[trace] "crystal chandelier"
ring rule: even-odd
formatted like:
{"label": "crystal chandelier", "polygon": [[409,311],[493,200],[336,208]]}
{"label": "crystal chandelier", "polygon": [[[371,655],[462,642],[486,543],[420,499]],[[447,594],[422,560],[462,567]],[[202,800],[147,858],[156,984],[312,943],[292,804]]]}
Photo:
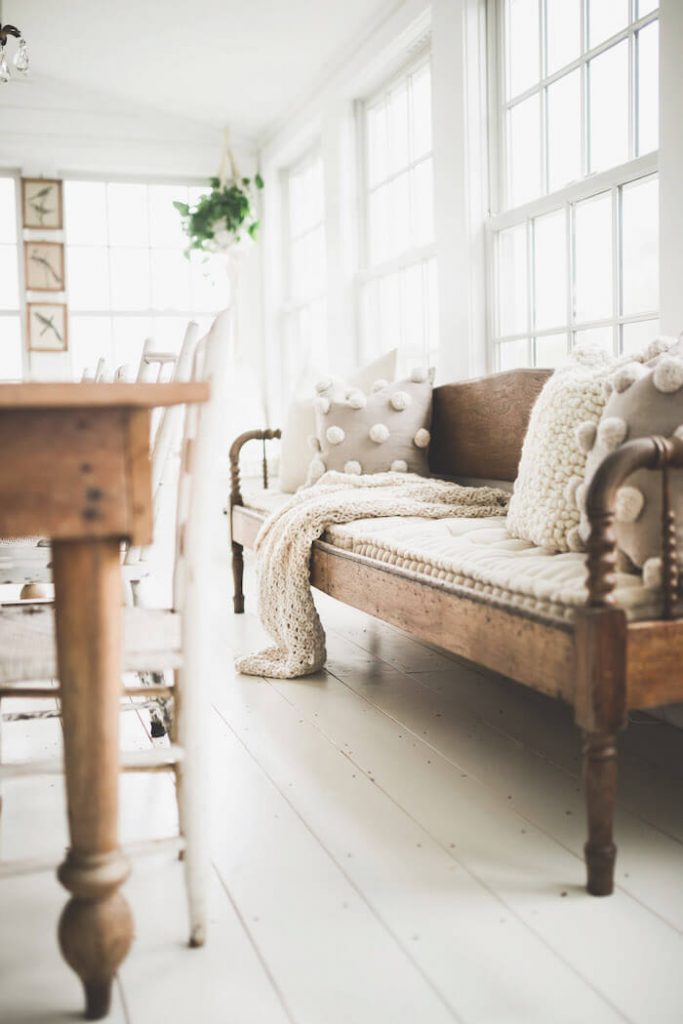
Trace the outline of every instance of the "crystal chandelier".
{"label": "crystal chandelier", "polygon": [[5,84],[11,81],[12,76],[6,53],[6,47],[10,36],[18,40],[18,45],[12,62],[20,77],[25,77],[29,69],[29,58],[26,40],[18,28],[10,24],[2,24],[2,5],[0,0],[0,84]]}

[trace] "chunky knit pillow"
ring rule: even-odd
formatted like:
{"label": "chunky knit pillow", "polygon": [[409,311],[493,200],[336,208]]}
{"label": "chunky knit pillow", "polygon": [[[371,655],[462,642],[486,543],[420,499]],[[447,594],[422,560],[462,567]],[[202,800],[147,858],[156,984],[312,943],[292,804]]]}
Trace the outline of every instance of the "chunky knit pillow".
{"label": "chunky knit pillow", "polygon": [[564,552],[577,549],[578,540],[579,511],[572,495],[567,492],[569,481],[576,477],[582,478],[587,455],[577,442],[576,429],[582,423],[597,424],[606,399],[603,386],[613,364],[604,351],[591,349],[576,349],[567,365],[560,368],[548,379],[532,410],[508,513],[507,528],[511,535],[551,551]]}
{"label": "chunky knit pillow", "polygon": [[412,372],[408,379],[390,384],[385,380],[376,381],[368,394],[357,388],[348,388],[341,399],[334,396],[332,381],[321,381],[318,386],[316,453],[310,466],[307,484],[313,484],[325,471],[332,470],[355,474],[371,474],[390,471],[407,472],[428,476],[427,450],[430,440],[429,428],[431,424],[433,370],[419,369]]}
{"label": "chunky knit pillow", "polygon": [[[596,430],[593,425],[579,428],[583,443],[588,452],[584,480],[575,482],[574,492],[577,505],[581,512],[580,536],[586,542],[590,529],[585,509],[587,489],[599,465],[607,455],[625,441],[650,435],[683,436],[683,345],[670,337],[654,341],[645,354],[653,357],[646,363],[635,361],[622,366],[606,381],[609,397]],[[617,493],[615,530],[620,550],[636,566],[642,568],[645,585],[658,587],[661,562],[661,478],[659,473],[642,470],[633,474]],[[677,512],[678,550],[683,550],[683,472],[677,469],[670,474],[672,501]]]}

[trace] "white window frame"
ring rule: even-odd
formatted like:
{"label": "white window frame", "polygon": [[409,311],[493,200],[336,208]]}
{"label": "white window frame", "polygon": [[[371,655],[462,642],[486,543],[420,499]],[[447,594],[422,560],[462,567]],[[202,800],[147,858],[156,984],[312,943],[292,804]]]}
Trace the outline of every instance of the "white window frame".
{"label": "white window frame", "polygon": [[[487,0],[490,172],[492,211],[486,224],[487,278],[487,363],[490,370],[499,369],[499,344],[528,338],[527,366],[535,366],[534,339],[556,335],[565,331],[571,348],[575,331],[611,327],[615,355],[620,350],[623,325],[659,319],[660,311],[654,310],[624,316],[620,310],[621,282],[621,248],[620,191],[623,186],[658,173],[659,150],[635,157],[638,111],[637,78],[635,71],[635,34],[659,19],[659,8],[638,19],[629,22],[628,26],[552,74],[540,78],[538,82],[509,101],[505,98],[506,80],[505,0]],[[552,193],[544,192],[537,198],[514,208],[505,208],[508,180],[507,113],[510,108],[536,94],[540,94],[541,137],[541,185],[544,190],[547,183],[547,130],[546,87],[577,68],[582,68],[581,96],[583,115],[583,130],[581,164],[584,177]],[[533,295],[533,222],[536,217],[565,210],[567,250],[567,323],[548,329],[534,329],[532,307],[527,310],[527,331],[515,334],[497,335],[497,321],[499,302],[496,265],[498,233],[505,229],[526,224],[527,258],[527,292],[530,303]],[[587,70],[589,61],[625,39],[629,41],[629,161],[607,170],[588,174],[589,159]],[[572,293],[574,269],[574,233],[573,204],[608,191],[612,193],[612,316],[598,320],[575,322],[572,307]],[[539,46],[542,50],[545,30],[545,2],[541,2]],[[581,4],[582,39],[586,30],[586,2]],[[637,0],[629,0],[629,15],[635,15]],[[538,58],[542,68],[542,52]]]}
{"label": "white window frame", "polygon": [[[291,256],[294,241],[316,231],[322,226],[325,239],[327,235],[326,208],[326,197],[323,178],[323,202],[320,219],[298,235],[293,235],[290,214],[290,177],[308,165],[323,160],[320,140],[316,139],[306,150],[279,172],[282,218],[281,250],[283,267],[283,299],[280,310],[280,336],[282,340],[283,366],[286,388],[294,386],[294,375],[302,370],[302,351],[290,351],[290,323],[295,317],[300,324],[302,316],[316,305],[327,302],[327,275],[325,274],[319,288],[313,289],[298,296],[294,296],[292,283],[293,269]],[[326,368],[328,358],[327,337],[320,352],[307,354],[315,361],[316,371]],[[324,320],[327,328],[327,318],[325,314]]]}
{"label": "white window frame", "polygon": [[[370,263],[370,232],[369,199],[372,190],[369,185],[369,151],[367,111],[375,103],[388,93],[398,82],[416,72],[423,66],[432,64],[431,44],[429,40],[375,89],[356,102],[356,119],[358,163],[359,228],[358,249],[360,258],[359,267],[354,280],[354,298],[356,333],[360,349],[363,344],[362,295],[364,286],[371,281],[379,281],[388,276],[418,265],[422,265],[423,281],[430,261],[436,259],[436,242],[434,237],[430,243],[409,248],[397,256],[376,264]],[[416,160],[411,160],[399,171],[373,186],[377,188],[386,184],[398,175],[412,170],[428,159],[434,160],[433,138],[431,151]],[[428,325],[425,320],[424,334],[429,336]],[[428,318],[429,312],[425,307],[424,316]],[[401,349],[402,338],[396,342]],[[365,353],[370,357],[376,353]],[[433,72],[431,76],[433,88]]]}
{"label": "white window frame", "polygon": [[20,326],[20,338],[23,379],[27,379],[30,371],[30,363],[26,330],[26,307],[27,297],[25,283],[23,249],[24,234],[22,212],[21,173],[14,169],[0,168],[0,177],[14,180],[15,194],[16,252],[18,276],[18,294],[19,308],[5,309],[0,309],[0,318],[18,318]]}

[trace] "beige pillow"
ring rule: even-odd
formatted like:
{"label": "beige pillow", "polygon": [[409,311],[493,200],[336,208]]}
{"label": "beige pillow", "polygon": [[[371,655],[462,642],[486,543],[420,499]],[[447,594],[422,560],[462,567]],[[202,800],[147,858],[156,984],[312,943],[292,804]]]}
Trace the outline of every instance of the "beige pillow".
{"label": "beige pillow", "polygon": [[[310,438],[316,434],[315,391],[315,380],[309,380],[304,393],[301,385],[298,389],[300,393],[292,399],[285,418],[280,446],[279,484],[282,491],[292,493],[305,484],[311,459]],[[329,378],[335,386],[335,392],[341,396],[345,387],[351,386],[367,392],[379,377],[393,382],[396,374],[397,350],[394,349],[351,374],[346,382],[333,378]]]}
{"label": "beige pillow", "polygon": [[[610,393],[597,429],[584,428],[584,444],[588,451],[585,478],[574,487],[575,500],[581,512],[580,535],[586,542],[590,527],[585,508],[587,489],[598,467],[607,455],[625,441],[645,436],[683,434],[683,343],[663,338],[653,343],[646,354],[656,356],[645,364],[637,361],[626,363],[609,378],[607,386]],[[661,477],[659,473],[643,470],[632,475],[617,493],[615,530],[620,550],[635,565],[642,568],[646,585],[657,586],[659,582],[661,543]],[[683,514],[683,473],[678,470],[671,472],[670,479],[673,507]],[[683,518],[677,514],[678,550],[683,552]]]}
{"label": "beige pillow", "polygon": [[430,439],[429,429],[431,425],[433,370],[419,369],[413,371],[407,379],[390,384],[385,380],[377,380],[368,394],[355,387],[347,388],[343,398],[334,397],[331,385],[320,394],[316,407],[318,452],[312,460],[307,483],[313,483],[328,470],[357,474],[370,474],[391,471],[428,475],[428,447]]}

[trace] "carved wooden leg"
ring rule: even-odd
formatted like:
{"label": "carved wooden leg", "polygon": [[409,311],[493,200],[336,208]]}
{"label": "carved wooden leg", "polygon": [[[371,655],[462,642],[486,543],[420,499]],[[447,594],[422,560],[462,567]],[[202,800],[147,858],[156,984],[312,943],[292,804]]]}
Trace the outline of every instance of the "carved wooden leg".
{"label": "carved wooden leg", "polygon": [[233,541],[232,544],[232,565],[234,588],[233,601],[235,614],[240,614],[244,613],[243,574],[244,569],[243,546]]}
{"label": "carved wooden leg", "polygon": [[613,841],[613,822],[617,785],[617,754],[616,735],[612,733],[585,732],[584,737],[583,759],[584,779],[587,807],[589,836],[584,848],[587,868],[587,891],[596,896],[604,896],[612,894],[616,847]]}
{"label": "carved wooden leg", "polygon": [[34,600],[40,600],[47,599],[49,595],[47,588],[39,583],[31,582],[23,585],[20,592],[20,600],[25,600],[29,601]]}
{"label": "carved wooden leg", "polygon": [[57,649],[60,680],[70,844],[68,854],[57,875],[72,895],[64,910],[59,925],[59,939],[63,955],[82,980],[85,990],[87,1019],[100,1019],[109,1011],[113,977],[132,941],[133,923],[129,907],[118,889],[129,873],[129,866],[118,845],[118,809],[121,592],[120,549],[118,540],[56,542],[53,547]]}

